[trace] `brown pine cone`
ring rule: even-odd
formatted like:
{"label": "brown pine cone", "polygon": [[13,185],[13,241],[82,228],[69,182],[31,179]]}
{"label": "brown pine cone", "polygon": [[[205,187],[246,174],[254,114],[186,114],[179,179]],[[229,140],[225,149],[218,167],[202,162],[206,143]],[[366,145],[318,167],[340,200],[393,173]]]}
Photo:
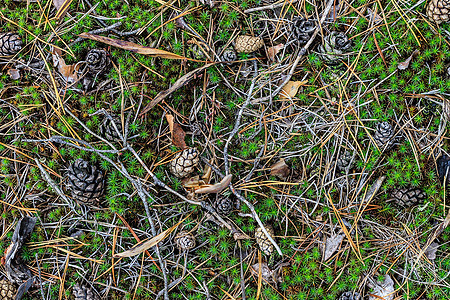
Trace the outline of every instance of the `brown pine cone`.
{"label": "brown pine cone", "polygon": [[[270,256],[274,251],[274,247],[273,245],[264,233],[260,226],[255,231],[255,235],[256,241],[261,250],[265,255]],[[266,224],[265,228],[272,238],[274,238],[274,232],[272,227]]]}
{"label": "brown pine cone", "polygon": [[1,280],[0,283],[0,298],[3,300],[12,300],[14,299],[17,292],[17,290],[15,286],[10,281],[6,280]]}
{"label": "brown pine cone", "polygon": [[430,0],[426,10],[426,13],[429,18],[433,20],[438,24],[445,22],[448,22],[450,19],[450,0]]}
{"label": "brown pine cone", "polygon": [[175,176],[179,178],[183,178],[190,174],[194,171],[196,166],[198,165],[199,159],[198,153],[197,149],[193,148],[188,148],[177,154],[170,164],[170,170]]}
{"label": "brown pine cone", "polygon": [[241,53],[250,53],[256,51],[262,47],[263,47],[264,43],[263,39],[259,37],[254,37],[247,35],[240,35],[242,36],[237,36],[235,40],[235,48],[236,52]]}
{"label": "brown pine cone", "polygon": [[407,208],[422,202],[426,199],[426,195],[422,190],[415,188],[401,188],[393,191],[391,195],[392,195],[395,204],[403,208]]}
{"label": "brown pine cone", "polygon": [[22,42],[21,38],[16,34],[11,32],[6,32],[8,33],[0,33],[0,56],[8,56],[13,55],[20,51],[22,48],[23,43]]}
{"label": "brown pine cone", "polygon": [[195,242],[196,244],[195,238],[192,234],[186,231],[181,231],[174,237],[174,241],[177,246],[180,250],[188,250],[194,247],[195,247]]}

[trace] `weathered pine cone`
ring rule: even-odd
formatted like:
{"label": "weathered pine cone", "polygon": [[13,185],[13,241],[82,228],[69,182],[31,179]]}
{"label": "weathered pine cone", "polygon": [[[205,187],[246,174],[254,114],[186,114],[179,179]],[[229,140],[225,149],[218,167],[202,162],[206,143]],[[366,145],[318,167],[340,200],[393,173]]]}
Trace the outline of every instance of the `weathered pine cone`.
{"label": "weathered pine cone", "polygon": [[203,135],[203,134],[207,135],[208,133],[208,129],[206,125],[201,121],[195,121],[190,123],[189,128],[192,134],[192,135],[197,136]]}
{"label": "weathered pine cone", "polygon": [[67,175],[68,179],[68,186],[72,193],[72,197],[81,202],[85,204],[89,204],[93,202],[97,199],[101,197],[104,191],[104,177],[102,171],[97,168],[96,166],[92,166],[87,162],[82,159],[77,159],[68,169]]}
{"label": "weathered pine cone", "polygon": [[443,23],[445,22],[449,22],[450,18],[450,0],[430,0],[428,5],[426,11],[427,16],[431,19],[437,24]]}
{"label": "weathered pine cone", "polygon": [[175,176],[179,178],[183,178],[195,171],[195,167],[198,165],[199,157],[198,152],[196,148],[190,148],[182,151],[177,154],[170,164],[170,170]]}
{"label": "weathered pine cone", "polygon": [[[274,247],[273,245],[264,233],[260,226],[255,231],[255,235],[256,241],[261,250],[265,255],[270,256],[274,251]],[[267,231],[272,238],[274,238],[274,232],[272,227],[268,225],[265,226],[265,227]]]}
{"label": "weathered pine cone", "polygon": [[224,50],[221,56],[221,60],[224,62],[228,62],[229,63],[237,60],[237,55],[234,49],[230,47]]}
{"label": "weathered pine cone", "polygon": [[422,190],[415,188],[400,188],[402,189],[397,189],[393,191],[391,195],[395,202],[394,203],[398,206],[404,208],[408,208],[419,203],[423,202],[426,197],[426,195]]}
{"label": "weathered pine cone", "polygon": [[217,194],[216,198],[214,202],[214,207],[219,214],[222,215],[230,215],[233,210],[235,206],[233,201],[228,197],[222,196],[224,195]]}
{"label": "weathered pine cone", "polygon": [[331,33],[324,38],[323,44],[319,45],[318,50],[320,58],[325,61],[331,64],[335,64],[338,63],[343,53],[351,48],[351,42],[345,34],[341,32],[332,31]]}
{"label": "weathered pine cone", "polygon": [[76,283],[73,288],[73,294],[75,298],[75,300],[99,300],[99,299],[95,293],[93,292],[91,288],[84,285],[80,285],[77,283]]}
{"label": "weathered pine cone", "polygon": [[109,55],[107,51],[102,49],[93,49],[88,52],[88,53],[85,60],[86,60],[90,73],[94,74],[98,74],[106,72],[111,63]]}
{"label": "weathered pine cone", "polygon": [[119,120],[114,119],[114,124],[112,122],[109,118],[105,118],[104,122],[100,125],[100,132],[102,136],[104,136],[107,140],[112,141],[120,142],[122,140],[115,128],[114,125],[115,124],[117,128],[118,131],[122,134],[123,134],[122,122]]}
{"label": "weathered pine cone", "polygon": [[4,280],[0,280],[0,296],[2,300],[14,300],[17,292],[16,286],[15,288],[14,284],[7,280],[3,279]]}
{"label": "weathered pine cone", "polygon": [[340,296],[339,300],[360,300],[360,294],[358,292],[354,292],[349,291],[345,292]]}
{"label": "weathered pine cone", "polygon": [[340,171],[344,171],[347,169],[351,169],[353,164],[353,156],[351,152],[346,150],[344,153],[343,152],[339,158],[338,158],[336,163],[338,168]]}
{"label": "weathered pine cone", "polygon": [[264,42],[262,38],[258,37],[254,37],[247,35],[241,35],[236,37],[235,42],[235,48],[236,52],[241,53],[249,53],[257,51],[259,49],[264,46]]}
{"label": "weathered pine cone", "polygon": [[314,31],[316,27],[315,23],[311,20],[306,20],[308,19],[301,17],[303,16],[298,16],[293,22],[292,29],[294,37],[300,44],[306,44],[309,40],[314,32]]}
{"label": "weathered pine cone", "polygon": [[392,126],[387,122],[380,122],[382,123],[378,123],[376,127],[376,131],[374,135],[374,139],[377,146],[383,149],[386,148],[386,150],[391,149],[394,144],[394,131]]}
{"label": "weathered pine cone", "polygon": [[20,37],[16,34],[11,32],[6,32],[8,33],[0,33],[0,56],[8,56],[13,55],[20,51],[22,49],[23,43]]}
{"label": "weathered pine cone", "polygon": [[194,245],[196,244],[195,237],[190,233],[186,231],[181,231],[174,237],[174,241],[177,246],[180,250],[187,250],[191,249],[196,246]]}

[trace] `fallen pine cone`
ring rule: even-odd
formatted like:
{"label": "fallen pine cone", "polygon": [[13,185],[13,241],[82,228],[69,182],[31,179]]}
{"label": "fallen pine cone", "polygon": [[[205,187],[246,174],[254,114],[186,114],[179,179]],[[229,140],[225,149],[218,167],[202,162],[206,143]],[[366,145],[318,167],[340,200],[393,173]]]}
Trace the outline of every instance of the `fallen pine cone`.
{"label": "fallen pine cone", "polygon": [[11,32],[6,32],[8,33],[0,33],[0,56],[8,56],[13,55],[20,51],[22,48],[23,43],[20,37],[16,34]]}
{"label": "fallen pine cone", "polygon": [[236,52],[241,53],[250,53],[256,51],[262,47],[263,47],[264,43],[263,39],[259,37],[254,37],[247,35],[241,35],[236,37],[235,42],[235,48]]}
{"label": "fallen pine cone", "polygon": [[426,11],[427,16],[431,19],[438,24],[445,22],[448,22],[450,19],[450,0],[431,0],[428,5]]}

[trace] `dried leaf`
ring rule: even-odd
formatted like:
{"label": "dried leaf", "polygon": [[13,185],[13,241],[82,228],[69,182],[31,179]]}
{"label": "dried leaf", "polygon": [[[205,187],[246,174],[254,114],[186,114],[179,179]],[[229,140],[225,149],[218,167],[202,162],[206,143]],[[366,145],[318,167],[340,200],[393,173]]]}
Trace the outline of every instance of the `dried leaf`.
{"label": "dried leaf", "polygon": [[186,134],[182,128],[180,124],[174,122],[174,118],[172,115],[168,114],[167,113],[166,118],[168,122],[170,131],[171,133],[173,146],[174,145],[183,149],[189,148],[186,144],[184,139]]}
{"label": "dried leaf", "polygon": [[145,46],[140,45],[132,42],[110,38],[102,36],[86,33],[81,33],[79,36],[83,38],[87,38],[126,50],[136,53],[151,56],[164,58],[168,59],[191,60],[195,61],[195,60],[166,51]]}
{"label": "dried leaf", "polygon": [[428,259],[433,260],[437,259],[436,258],[436,254],[438,249],[440,245],[438,243],[434,242],[430,245],[429,245],[425,251],[425,255],[426,255]]}
{"label": "dried leaf", "polygon": [[183,179],[182,182],[183,186],[187,189],[199,189],[200,187],[205,185],[205,183],[202,179],[201,181],[198,175],[195,176]]}
{"label": "dried leaf", "polygon": [[336,251],[343,240],[345,236],[344,234],[337,234],[333,235],[329,238],[328,237],[325,244],[324,261],[327,261]]}
{"label": "dried leaf", "polygon": [[374,290],[373,289],[373,293],[369,294],[369,300],[381,300],[379,299],[388,300],[393,300],[395,291],[394,286],[394,282],[389,275],[386,274],[383,282],[377,282],[377,284],[371,286]]}
{"label": "dried leaf", "polygon": [[400,70],[404,70],[408,68],[410,63],[410,62],[415,55],[419,53],[419,52],[420,51],[416,50],[404,61],[399,63],[398,65],[398,69]]}
{"label": "dried leaf", "polygon": [[231,182],[232,176],[230,173],[229,175],[225,176],[220,182],[210,186],[203,188],[201,188],[195,191],[196,194],[201,193],[219,193],[223,190],[228,187]]}
{"label": "dried leaf", "polygon": [[10,76],[12,80],[17,80],[21,78],[20,71],[21,70],[15,69],[9,69],[7,72]]}
{"label": "dried leaf", "polygon": [[209,63],[186,74],[176,81],[174,85],[173,85],[168,89],[159,93],[158,94],[142,111],[140,114],[141,116],[148,112],[150,110],[169,95],[188,83],[193,79],[195,78],[195,76],[209,67],[216,64],[217,63]]}
{"label": "dried leaf", "polygon": [[53,3],[55,7],[57,10],[56,19],[60,19],[62,17],[66,14],[69,7],[73,0],[53,0]]}
{"label": "dried leaf", "polygon": [[278,162],[271,166],[271,168],[270,175],[275,176],[276,176],[281,179],[284,180],[289,176],[290,170],[289,166],[286,164],[284,159],[282,157]]}
{"label": "dried leaf", "polygon": [[307,83],[307,81],[288,81],[287,83],[282,89],[280,93],[280,99],[292,99],[297,94],[299,87]]}
{"label": "dried leaf", "polygon": [[234,241],[235,240],[244,240],[251,239],[251,237],[242,232],[236,231],[233,234]]}
{"label": "dried leaf", "polygon": [[267,56],[270,60],[274,61],[275,59],[275,57],[280,50],[283,49],[284,45],[285,44],[278,44],[278,45],[271,47],[267,48]]}
{"label": "dried leaf", "polygon": [[67,65],[61,55],[62,53],[60,49],[54,48],[53,47],[52,55],[54,67],[57,67],[59,72],[60,72],[63,77],[67,82],[67,83],[71,84],[77,81],[78,81],[78,71],[81,65],[77,64]]}

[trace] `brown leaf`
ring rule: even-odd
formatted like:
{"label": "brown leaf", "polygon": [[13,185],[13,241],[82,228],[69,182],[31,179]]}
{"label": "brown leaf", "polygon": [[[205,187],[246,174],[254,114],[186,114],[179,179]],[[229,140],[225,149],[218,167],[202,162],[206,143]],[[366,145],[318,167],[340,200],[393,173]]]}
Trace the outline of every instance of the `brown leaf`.
{"label": "brown leaf", "polygon": [[191,81],[195,76],[203,71],[209,67],[216,64],[217,63],[209,63],[186,74],[177,80],[174,85],[173,85],[168,89],[159,93],[158,94],[143,110],[140,114],[140,116],[144,115],[146,113],[159,103],[161,101],[174,92]]}
{"label": "brown leaf", "polygon": [[281,179],[284,180],[289,176],[290,170],[289,166],[286,164],[284,159],[282,157],[278,162],[271,166],[271,168],[270,175],[275,176],[276,176]]}
{"label": "brown leaf", "polygon": [[59,19],[64,16],[67,12],[68,8],[69,8],[71,3],[73,0],[53,0],[53,3],[55,7],[57,10],[56,19]]}
{"label": "brown leaf", "polygon": [[11,79],[16,80],[20,79],[21,78],[20,71],[21,70],[15,69],[10,69],[6,72],[10,75]]}
{"label": "brown leaf", "polygon": [[141,54],[169,59],[190,60],[195,61],[195,60],[166,51],[145,46],[140,45],[132,42],[110,38],[102,36],[86,33],[81,33],[79,36],[83,38],[87,38],[126,50],[136,53]]}
{"label": "brown leaf", "polygon": [[70,84],[75,82],[78,81],[78,73],[77,73],[81,65],[77,64],[67,65],[61,55],[62,53],[60,49],[54,48],[53,49],[52,54],[53,62],[54,66],[58,68],[58,70],[67,82]]}
{"label": "brown leaf", "polygon": [[296,96],[297,93],[299,88],[303,85],[307,83],[307,81],[288,81],[284,87],[282,89],[280,93],[280,99],[291,99]]}
{"label": "brown leaf", "polygon": [[201,193],[219,193],[223,190],[228,187],[231,182],[232,176],[230,173],[229,175],[225,176],[220,182],[213,185],[207,187],[201,188],[195,191],[196,194]]}
{"label": "brown leaf", "polygon": [[283,50],[284,44],[278,44],[278,45],[271,47],[267,48],[267,56],[270,60],[274,61],[276,55],[282,48]]}
{"label": "brown leaf", "polygon": [[184,139],[186,134],[182,128],[180,124],[174,122],[174,118],[171,114],[166,114],[166,118],[168,123],[172,138],[172,143],[177,147],[184,149],[189,148],[186,144]]}
{"label": "brown leaf", "polygon": [[183,186],[187,189],[195,189],[193,190],[200,188],[200,187],[205,185],[205,183],[202,179],[201,181],[198,175],[196,175],[196,176],[183,179],[182,182]]}

